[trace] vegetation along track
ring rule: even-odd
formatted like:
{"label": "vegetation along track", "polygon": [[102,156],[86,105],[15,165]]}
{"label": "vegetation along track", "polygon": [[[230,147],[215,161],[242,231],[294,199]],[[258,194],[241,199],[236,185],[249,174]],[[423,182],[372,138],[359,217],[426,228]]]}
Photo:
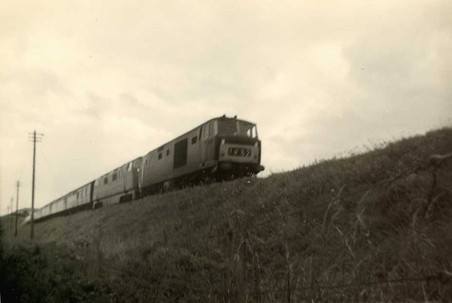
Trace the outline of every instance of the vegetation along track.
{"label": "vegetation along track", "polygon": [[[285,173],[273,174],[267,178],[246,179],[185,189],[111,207],[77,213],[70,216],[53,218],[36,225],[36,241],[42,254],[50,260],[46,268],[65,262],[77,271],[77,278],[97,285],[89,290],[106,302],[243,302],[362,301],[420,301],[445,300],[452,296],[452,161],[447,155],[452,151],[452,128],[444,128],[424,135],[401,140],[363,154],[323,161]],[[23,226],[16,241],[6,232],[3,242],[10,252],[13,246],[27,245],[28,226]]]}

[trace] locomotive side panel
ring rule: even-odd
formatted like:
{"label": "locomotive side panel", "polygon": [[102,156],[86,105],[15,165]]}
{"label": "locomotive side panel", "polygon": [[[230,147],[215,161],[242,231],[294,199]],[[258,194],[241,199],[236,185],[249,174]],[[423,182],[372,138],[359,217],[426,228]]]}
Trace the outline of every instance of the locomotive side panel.
{"label": "locomotive side panel", "polygon": [[184,138],[174,143],[174,152],[173,165],[174,169],[176,169],[185,166],[187,163],[187,138]]}
{"label": "locomotive side panel", "polygon": [[212,120],[202,126],[201,131],[201,166],[204,168],[208,168],[214,166],[216,163],[215,151],[216,141],[216,130],[217,128],[215,120]]}
{"label": "locomotive side panel", "polygon": [[200,128],[198,128],[173,141],[174,148],[179,150],[175,150],[174,159],[174,165],[170,168],[171,172],[171,177],[176,178],[186,174],[194,172],[201,169],[200,162],[201,164],[201,154],[200,154],[202,143],[199,138]]}
{"label": "locomotive side panel", "polygon": [[141,193],[140,194],[141,184],[141,177],[140,179],[141,173],[140,169],[141,170],[143,159],[142,157],[139,158],[133,161],[133,165],[132,167],[133,171],[132,182],[131,184],[134,191],[133,193],[134,195],[133,197],[134,199],[139,197]]}
{"label": "locomotive side panel", "polygon": [[149,188],[157,185],[163,182],[172,180],[177,177],[200,169],[200,152],[199,127],[189,132],[148,153],[147,155],[143,157],[141,177],[142,175],[141,185],[145,191]]}

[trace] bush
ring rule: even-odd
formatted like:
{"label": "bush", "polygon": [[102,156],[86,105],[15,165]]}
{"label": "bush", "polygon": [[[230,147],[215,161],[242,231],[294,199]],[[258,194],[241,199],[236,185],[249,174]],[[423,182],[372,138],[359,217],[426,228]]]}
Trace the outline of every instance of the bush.
{"label": "bush", "polygon": [[109,292],[107,288],[102,288],[98,282],[88,281],[82,278],[75,270],[77,267],[66,259],[59,258],[57,253],[51,252],[56,257],[50,261],[48,257],[39,247],[25,247],[22,246],[13,248],[5,254],[0,261],[0,291],[5,302],[25,302],[29,303],[38,302],[54,303],[63,302],[73,303],[78,302],[109,302]]}

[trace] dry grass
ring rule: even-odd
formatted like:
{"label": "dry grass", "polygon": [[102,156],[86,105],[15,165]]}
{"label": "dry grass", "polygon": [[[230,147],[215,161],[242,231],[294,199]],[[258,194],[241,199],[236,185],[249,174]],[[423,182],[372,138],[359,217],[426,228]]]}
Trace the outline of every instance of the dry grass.
{"label": "dry grass", "polygon": [[[67,248],[82,263],[87,265],[84,275],[109,282],[115,290],[115,300],[130,302],[264,302],[341,301],[440,301],[452,297],[452,220],[452,160],[433,166],[428,160],[431,154],[445,154],[452,151],[452,129],[442,129],[426,135],[402,140],[361,155],[324,161],[286,173],[274,174],[264,179],[242,180],[193,188],[145,198],[139,201],[52,219],[36,225],[37,240],[44,248],[46,243],[56,243]],[[20,230],[20,241],[26,241],[28,226]]]}

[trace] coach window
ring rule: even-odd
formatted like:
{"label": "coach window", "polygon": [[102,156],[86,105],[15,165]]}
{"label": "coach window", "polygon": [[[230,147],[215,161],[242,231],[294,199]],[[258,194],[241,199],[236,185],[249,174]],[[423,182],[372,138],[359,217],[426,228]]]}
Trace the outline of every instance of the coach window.
{"label": "coach window", "polygon": [[159,153],[158,158],[159,160],[162,159],[162,153]]}
{"label": "coach window", "polygon": [[169,149],[167,149],[166,154],[168,157],[170,153]]}
{"label": "coach window", "polygon": [[[132,169],[132,162],[128,164],[128,171],[131,171]],[[147,163],[147,160],[144,161]]]}
{"label": "coach window", "polygon": [[191,144],[196,144],[197,140],[197,136],[193,136],[195,137],[192,137],[191,142]]}
{"label": "coach window", "polygon": [[108,182],[108,176],[105,176],[104,179],[104,184],[107,184]]}
{"label": "coach window", "polygon": [[112,175],[112,182],[116,180],[117,178],[117,174],[115,171]]}

